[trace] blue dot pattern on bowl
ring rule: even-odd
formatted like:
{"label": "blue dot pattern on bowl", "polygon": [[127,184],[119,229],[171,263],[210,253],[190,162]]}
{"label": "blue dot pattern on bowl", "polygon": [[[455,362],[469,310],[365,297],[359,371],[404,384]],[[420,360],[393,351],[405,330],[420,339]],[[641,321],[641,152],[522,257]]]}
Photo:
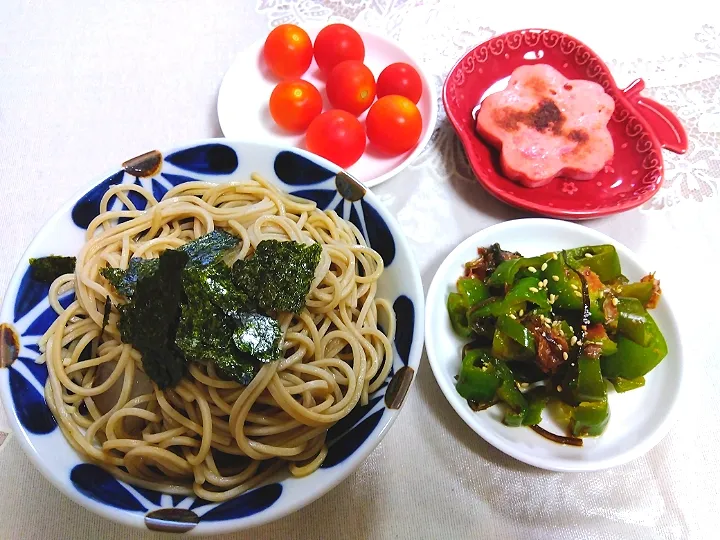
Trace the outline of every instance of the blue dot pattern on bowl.
{"label": "blue dot pattern on bowl", "polygon": [[274,169],[277,177],[286,184],[293,186],[304,186],[316,184],[323,182],[335,176],[333,172],[296,153],[289,151],[280,151],[274,161]]}
{"label": "blue dot pattern on bowl", "polygon": [[233,149],[228,146],[216,143],[212,143],[193,147],[176,152],[165,157],[164,160],[186,171],[203,174],[222,175],[227,175],[232,173],[237,169],[239,162],[237,154]]}
{"label": "blue dot pattern on bowl", "polygon": [[[16,413],[20,422],[32,434],[47,434],[58,428],[44,399],[43,387],[47,378],[47,366],[34,363],[38,356],[37,337],[43,334],[58,316],[47,301],[48,286],[32,279],[28,267],[21,281],[14,305],[14,323],[23,339],[20,356],[10,369],[10,387]],[[74,467],[70,473],[70,480],[79,492],[92,500],[118,509],[141,512],[170,507],[192,508],[200,517],[201,522],[242,518],[262,511],[273,505],[282,495],[282,483],[273,483],[255,489],[224,503],[218,504],[191,497],[192,503],[184,496],[166,494],[129,485],[118,480],[105,470],[93,464],[84,463]],[[391,265],[395,257],[395,244],[389,228],[378,212],[364,199],[352,202],[344,199],[334,186],[334,173],[294,152],[281,151],[274,160],[275,171],[289,193],[314,201],[323,210],[332,209],[357,227],[369,245],[381,254],[386,267]],[[173,187],[188,182],[206,180],[185,174],[185,172],[219,176],[231,174],[238,168],[239,159],[234,149],[221,144],[209,144],[182,150],[166,157],[162,167],[172,170],[172,166],[180,169],[177,173],[165,171],[151,178],[137,178],[123,171],[113,174],[82,196],[72,209],[71,218],[78,227],[86,228],[100,212],[100,200],[109,187],[123,183],[138,185],[150,190],[158,201]],[[329,468],[341,463],[353,454],[374,431],[385,414],[384,393],[394,372],[394,367],[381,387],[371,396],[367,405],[358,407],[328,431],[329,451],[322,468]],[[394,343],[401,362],[406,365],[413,336],[414,306],[408,297],[402,296],[393,302],[399,318]],[[138,210],[144,208],[145,200],[131,193],[129,197]],[[128,210],[115,196],[109,203],[114,210]],[[59,301],[66,308],[74,299],[74,294],[66,294]]]}

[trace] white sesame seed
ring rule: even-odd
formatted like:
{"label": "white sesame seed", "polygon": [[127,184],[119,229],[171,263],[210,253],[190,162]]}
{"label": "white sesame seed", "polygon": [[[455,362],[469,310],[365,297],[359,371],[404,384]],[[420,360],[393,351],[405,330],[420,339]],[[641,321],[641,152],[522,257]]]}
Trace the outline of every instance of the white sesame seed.
{"label": "white sesame seed", "polygon": [[584,332],[585,331],[587,330],[587,326],[583,324],[582,326],[581,324],[581,328]]}
{"label": "white sesame seed", "polygon": [[583,255],[587,258],[591,258],[593,255],[590,253],[586,253]]}
{"label": "white sesame seed", "polygon": [[522,309],[520,309],[518,313],[518,316],[522,317],[524,314],[524,310]]}
{"label": "white sesame seed", "polygon": [[556,297],[555,295],[551,293],[549,296],[549,302],[552,303],[555,301]]}
{"label": "white sesame seed", "polygon": [[572,336],[570,343],[571,345],[575,345],[577,342],[578,341],[576,336]]}
{"label": "white sesame seed", "polygon": [[547,287],[546,286],[548,285],[548,281],[549,280],[545,279],[543,281],[543,286]]}
{"label": "white sesame seed", "polygon": [[528,269],[531,273],[536,273],[537,271],[535,267],[531,266],[529,266]]}
{"label": "white sesame seed", "polygon": [[553,253],[552,256],[553,260],[557,260],[558,258],[558,257],[557,253]]}
{"label": "white sesame seed", "polygon": [[545,326],[549,329],[551,329],[551,325],[547,322],[545,322]]}
{"label": "white sesame seed", "polygon": [[569,357],[567,352],[563,352],[563,359],[565,360],[569,359],[567,358]]}
{"label": "white sesame seed", "polygon": [[529,291],[534,293],[538,293],[540,291],[535,287],[531,287],[530,286]]}
{"label": "white sesame seed", "polygon": [[547,269],[547,263],[543,263],[541,267],[541,270],[544,271]]}
{"label": "white sesame seed", "polygon": [[574,332],[574,330],[572,326],[568,326],[570,331],[573,332]]}
{"label": "white sesame seed", "polygon": [[539,281],[538,284],[538,288],[541,289],[544,287],[543,282],[544,281]]}
{"label": "white sesame seed", "polygon": [[552,276],[553,281],[557,282],[558,280],[559,282],[559,276],[555,275]]}
{"label": "white sesame seed", "polygon": [[514,314],[509,314],[509,317],[513,319],[516,319],[516,315]]}
{"label": "white sesame seed", "polygon": [[571,283],[571,288],[575,290],[578,290],[578,286],[577,285],[573,283],[572,285]]}
{"label": "white sesame seed", "polygon": [[577,343],[578,346],[582,346],[583,342],[580,340],[578,340]]}
{"label": "white sesame seed", "polygon": [[561,392],[562,390],[562,388],[559,384],[556,388],[557,392]]}
{"label": "white sesame seed", "polygon": [[575,291],[575,295],[578,297],[582,297],[582,295],[579,291]]}
{"label": "white sesame seed", "polygon": [[612,300],[612,304],[613,306],[617,306],[619,302],[618,299],[619,298],[613,297]]}

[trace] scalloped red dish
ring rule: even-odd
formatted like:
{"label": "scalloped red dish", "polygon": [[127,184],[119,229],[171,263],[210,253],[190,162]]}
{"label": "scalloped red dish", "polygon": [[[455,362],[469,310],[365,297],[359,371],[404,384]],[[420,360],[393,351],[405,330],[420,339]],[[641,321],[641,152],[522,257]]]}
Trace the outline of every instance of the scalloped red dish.
{"label": "scalloped red dish", "polygon": [[[513,206],[550,216],[576,220],[604,216],[637,207],[650,199],[661,186],[663,179],[662,147],[682,155],[688,148],[686,132],[675,115],[662,105],[640,94],[645,82],[639,78],[624,90],[619,90],[607,66],[593,51],[579,41],[561,32],[541,29],[528,29],[507,33],[493,38],[471,50],[450,71],[443,88],[443,103],[448,116],[461,141],[477,179],[492,195]],[[608,125],[616,149],[612,161],[592,180],[582,181],[558,178],[543,187],[527,188],[504,177],[499,162],[499,152],[479,137],[475,131],[474,110],[485,95],[503,89],[502,83],[519,65],[550,64],[569,79],[586,79],[600,84],[615,102],[615,111]]]}

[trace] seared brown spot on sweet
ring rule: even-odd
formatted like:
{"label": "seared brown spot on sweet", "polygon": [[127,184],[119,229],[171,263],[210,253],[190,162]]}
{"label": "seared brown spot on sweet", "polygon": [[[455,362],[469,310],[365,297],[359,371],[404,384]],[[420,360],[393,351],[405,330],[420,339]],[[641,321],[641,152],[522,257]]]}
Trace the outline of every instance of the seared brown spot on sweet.
{"label": "seared brown spot on sweet", "polygon": [[543,132],[549,129],[556,135],[562,134],[562,127],[566,119],[555,103],[550,99],[543,99],[534,107],[528,111],[520,111],[511,107],[506,107],[499,109],[493,111],[493,119],[497,125],[506,131],[511,132],[516,131],[521,123],[538,131]]}
{"label": "seared brown spot on sweet", "polygon": [[549,99],[543,99],[538,105],[538,106],[530,111],[530,115],[533,127],[538,131],[543,131],[552,126],[553,132],[559,132],[561,127],[565,120],[565,118],[555,103],[555,102]]}
{"label": "seared brown spot on sweet", "polygon": [[8,367],[18,358],[20,347],[20,343],[18,334],[10,324],[2,323],[0,326],[0,368]]}
{"label": "seared brown spot on sweet", "polygon": [[539,77],[532,77],[526,81],[525,85],[534,91],[538,94],[544,94],[548,89],[547,84],[545,80]]}
{"label": "seared brown spot on sweet", "polygon": [[583,143],[589,140],[589,136],[588,133],[582,130],[574,129],[567,134],[567,138],[572,141],[579,143]]}

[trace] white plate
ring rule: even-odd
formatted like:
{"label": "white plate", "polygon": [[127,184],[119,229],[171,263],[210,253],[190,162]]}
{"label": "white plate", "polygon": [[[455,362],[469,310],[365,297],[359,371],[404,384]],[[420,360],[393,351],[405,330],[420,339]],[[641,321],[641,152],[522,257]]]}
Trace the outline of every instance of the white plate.
{"label": "white plate", "polygon": [[[269,74],[262,58],[263,38],[239,54],[224,77],[219,91],[217,108],[220,125],[226,138],[243,138],[305,149],[305,134],[288,134],[276,125],[270,116],[268,103],[271,92],[279,81]],[[369,144],[361,159],[346,170],[369,187],[375,186],[394,176],[410,164],[428,143],[433,132],[437,119],[437,96],[431,81],[420,65],[395,42],[368,31],[357,29],[365,44],[366,53],[364,62],[373,73],[376,79],[384,68],[395,62],[404,62],[413,66],[419,73],[423,84],[423,94],[417,105],[423,118],[423,130],[417,146],[403,155],[392,157],[386,157],[374,152]],[[324,111],[331,109],[326,95],[324,79],[313,58],[311,66],[302,77],[316,86],[323,97]],[[313,42],[322,27],[305,28]],[[364,124],[366,112],[359,117]]]}
{"label": "white plate", "polygon": [[[554,471],[586,471],[603,469],[623,464],[644,454],[660,441],[669,430],[680,393],[683,370],[683,358],[677,326],[669,300],[664,292],[659,306],[650,312],[666,338],[669,352],[665,359],[647,375],[645,387],[619,395],[608,384],[610,419],[606,430],[599,438],[585,438],[583,448],[553,443],[527,428],[506,427],[502,422],[502,411],[498,406],[479,412],[472,411],[455,389],[455,378],[459,370],[463,340],[455,335],[450,325],[445,305],[448,294],[455,289],[455,282],[463,271],[463,263],[477,257],[476,248],[498,242],[505,249],[532,256],[560,249],[607,243],[616,247],[624,274],[633,281],[647,274],[650,269],[642,265],[628,248],[607,236],[584,226],[550,219],[521,219],[498,224],[476,233],[456,247],[439,267],[428,292],[426,304],[426,349],[433,372],[441,389],[454,409],[469,426],[486,441],[507,454],[530,465]],[[565,431],[551,420],[545,419],[541,426],[559,435]]]}

